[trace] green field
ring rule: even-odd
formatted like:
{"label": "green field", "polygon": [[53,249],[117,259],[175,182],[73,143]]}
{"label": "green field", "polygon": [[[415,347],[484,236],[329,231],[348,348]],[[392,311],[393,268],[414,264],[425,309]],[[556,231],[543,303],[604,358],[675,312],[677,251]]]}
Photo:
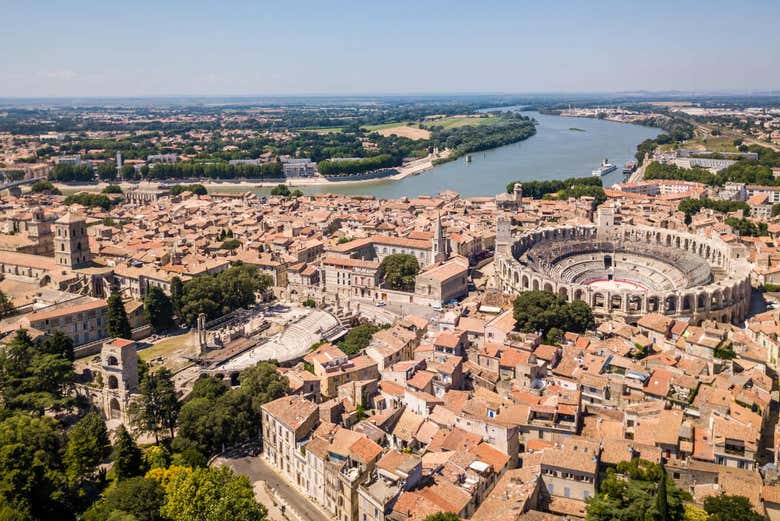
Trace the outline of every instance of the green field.
{"label": "green field", "polygon": [[305,128],[299,129],[300,131],[313,132],[321,134],[339,133],[343,131],[343,127],[323,127],[321,128]]}
{"label": "green field", "polygon": [[733,143],[736,138],[734,135],[723,135],[719,136],[709,136],[706,138],[697,136],[690,140],[684,142],[677,146],[670,144],[660,146],[658,151],[665,152],[671,152],[673,149],[678,148],[698,150],[705,149],[711,152],[735,152],[739,150]]}
{"label": "green field", "polygon": [[422,123],[424,127],[429,128],[436,126],[446,129],[468,126],[477,126],[495,124],[500,118],[493,116],[486,117],[458,116],[454,116],[433,120],[428,120]]}
{"label": "green field", "polygon": [[373,125],[364,125],[360,128],[370,131],[374,131],[408,125],[409,122],[404,121],[402,122],[397,122],[381,124]]}

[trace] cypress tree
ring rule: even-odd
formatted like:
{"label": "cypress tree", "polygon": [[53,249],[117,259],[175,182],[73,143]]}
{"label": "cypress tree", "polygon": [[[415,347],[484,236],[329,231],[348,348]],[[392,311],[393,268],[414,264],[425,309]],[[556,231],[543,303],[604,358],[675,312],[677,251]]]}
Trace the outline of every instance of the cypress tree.
{"label": "cypress tree", "polygon": [[131,339],[131,329],[121,296],[118,292],[112,292],[108,300],[108,322],[107,331],[110,336],[128,339]]}
{"label": "cypress tree", "polygon": [[656,503],[657,517],[659,521],[669,521],[670,519],[667,492],[667,474],[664,468],[662,466],[662,472],[663,472],[656,497]]}
{"label": "cypress tree", "polygon": [[140,475],[143,470],[143,461],[142,452],[123,425],[118,429],[117,440],[113,452],[113,457],[114,463],[113,467],[117,480],[121,480]]}

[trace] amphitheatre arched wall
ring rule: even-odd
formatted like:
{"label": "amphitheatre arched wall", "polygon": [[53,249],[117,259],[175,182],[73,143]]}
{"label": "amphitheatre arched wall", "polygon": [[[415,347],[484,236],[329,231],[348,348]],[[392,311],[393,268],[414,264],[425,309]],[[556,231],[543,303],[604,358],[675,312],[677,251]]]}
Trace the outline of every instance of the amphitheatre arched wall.
{"label": "amphitheatre arched wall", "polygon": [[[726,322],[741,320],[747,314],[751,292],[750,279],[751,264],[733,252],[731,246],[720,240],[666,229],[636,226],[615,226],[604,230],[592,225],[545,228],[516,235],[503,247],[497,244],[496,259],[496,275],[502,290],[511,293],[541,289],[555,292],[569,301],[581,300],[589,304],[596,315],[604,317],[621,317],[631,323],[650,311],[676,317],[689,317],[694,324],[708,318]],[[620,287],[601,287],[601,279],[612,281],[615,273],[622,275]]]}

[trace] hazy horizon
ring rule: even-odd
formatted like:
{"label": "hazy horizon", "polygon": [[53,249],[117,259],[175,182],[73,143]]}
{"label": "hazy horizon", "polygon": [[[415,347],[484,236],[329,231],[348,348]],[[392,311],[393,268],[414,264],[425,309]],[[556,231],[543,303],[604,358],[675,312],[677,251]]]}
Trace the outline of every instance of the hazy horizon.
{"label": "hazy horizon", "polygon": [[768,0],[693,2],[660,0],[648,6],[610,0],[596,3],[568,1],[538,2],[485,1],[480,3],[435,1],[378,3],[300,1],[295,3],[224,1],[217,5],[177,0],[158,4],[144,0],[131,3],[76,0],[67,3],[3,1],[4,30],[0,35],[0,98],[276,97],[584,94],[671,93],[762,93],[780,90],[780,4]]}

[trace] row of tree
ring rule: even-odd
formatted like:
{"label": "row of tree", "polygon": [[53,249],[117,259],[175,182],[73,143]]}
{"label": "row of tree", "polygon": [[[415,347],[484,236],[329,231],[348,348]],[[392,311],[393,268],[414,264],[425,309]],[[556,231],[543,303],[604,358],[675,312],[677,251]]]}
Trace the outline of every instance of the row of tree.
{"label": "row of tree", "polygon": [[506,187],[507,193],[513,193],[514,187],[517,183],[522,183],[523,197],[529,197],[533,199],[541,199],[550,194],[555,194],[559,192],[581,186],[602,187],[602,182],[601,178],[592,176],[580,177],[559,180],[527,181],[528,182],[512,181]]}
{"label": "row of tree", "polygon": [[322,175],[331,176],[345,176],[375,170],[400,166],[404,157],[397,155],[392,155],[387,153],[386,153],[359,159],[329,160],[325,160],[318,163],[318,170]]}

